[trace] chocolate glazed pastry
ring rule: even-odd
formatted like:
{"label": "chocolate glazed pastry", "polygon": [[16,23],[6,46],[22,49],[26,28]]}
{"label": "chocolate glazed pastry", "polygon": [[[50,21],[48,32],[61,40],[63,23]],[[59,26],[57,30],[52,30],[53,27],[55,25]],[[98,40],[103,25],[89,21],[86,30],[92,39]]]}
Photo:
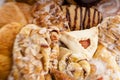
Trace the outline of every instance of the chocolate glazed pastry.
{"label": "chocolate glazed pastry", "polygon": [[71,6],[62,6],[62,9],[65,14],[68,21],[69,21],[69,24],[70,30],[74,31],[72,30],[79,30],[88,29],[92,27],[97,25],[98,24],[102,21],[102,14],[98,11],[95,9],[83,7],[78,6],[74,5],[69,5]]}

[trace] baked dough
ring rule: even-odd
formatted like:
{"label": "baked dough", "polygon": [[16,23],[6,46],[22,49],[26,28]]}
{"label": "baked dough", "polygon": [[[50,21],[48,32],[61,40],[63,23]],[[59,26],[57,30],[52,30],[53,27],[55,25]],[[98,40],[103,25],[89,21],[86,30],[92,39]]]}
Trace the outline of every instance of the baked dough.
{"label": "baked dough", "polygon": [[75,30],[79,30],[88,29],[92,27],[97,26],[102,20],[102,14],[100,12],[93,8],[88,8],[75,5],[71,5],[67,6],[69,5],[64,5],[63,7],[62,5],[63,12],[64,12],[66,17],[69,22],[70,30],[73,30],[71,31]]}
{"label": "baked dough", "polygon": [[69,30],[69,28],[68,21],[67,21],[65,16],[61,9],[61,7],[54,2],[52,1],[47,2],[49,3],[37,3],[33,6],[32,13],[32,14],[34,18],[32,23],[39,25],[42,27],[46,27],[55,26],[59,28],[59,29],[63,31],[64,30],[70,31]]}
{"label": "baked dough", "polygon": [[[85,78],[89,75],[90,71],[90,66],[89,62],[85,59],[81,59],[79,56],[79,55],[72,53],[69,52],[69,49],[66,54],[63,55],[59,62],[59,70],[64,73],[68,75],[76,80],[80,80],[87,79]],[[61,50],[63,49],[65,48],[61,48]]]}
{"label": "baked dough", "polygon": [[21,11],[24,15],[27,21],[27,23],[31,23],[31,22],[33,18],[31,12],[32,6],[29,5],[24,3],[13,2],[13,4],[17,5]]}
{"label": "baked dough", "polygon": [[91,72],[88,78],[88,80],[120,80],[120,75],[119,77],[120,73],[120,68],[115,60],[114,53],[109,51],[110,50],[108,50],[101,44],[99,44],[98,48],[95,54],[93,59],[90,60],[91,68]]}
{"label": "baked dough", "polygon": [[45,75],[48,73],[50,67],[51,68],[57,68],[57,62],[58,64],[57,57],[59,52],[58,45],[58,40],[59,38],[58,33],[59,33],[58,29],[54,28],[49,29],[43,28],[41,28],[33,24],[29,24],[22,28],[22,29],[19,34],[18,34],[14,43],[13,54],[13,67],[11,73],[9,77],[9,79],[22,80],[39,80],[39,79],[43,80],[45,79],[44,76]]}
{"label": "baked dough", "polygon": [[102,23],[98,25],[99,29],[99,42],[101,43],[108,49],[116,54],[116,56],[115,54],[116,60],[120,67],[120,53],[119,55],[120,51],[120,15],[115,15],[117,16],[109,17],[105,18]]}
{"label": "baked dough", "polygon": [[[60,34],[62,34],[60,38],[61,42],[65,44],[72,52],[72,53],[77,54],[79,54],[81,57],[81,59],[89,59],[87,60],[91,59],[95,52],[97,48],[98,40],[98,28],[96,27],[94,27],[89,29],[78,31],[64,32]],[[87,45],[84,44],[88,43],[87,44]],[[87,42],[84,42],[85,41]]]}
{"label": "baked dough", "polygon": [[18,6],[11,2],[7,3],[6,3],[1,7],[0,8],[0,27],[1,27],[6,24],[13,22],[17,22],[23,24],[23,25],[26,24],[27,24],[27,23],[26,19],[24,15],[21,11]]}
{"label": "baked dough", "polygon": [[50,69],[50,74],[51,78],[48,79],[48,80],[52,79],[51,80],[55,79],[56,80],[76,80],[62,72],[55,69]]}
{"label": "baked dough", "polygon": [[0,60],[1,58],[0,63],[0,72],[1,70],[0,75],[0,80],[3,80],[7,78],[9,72],[10,72],[12,65],[12,51],[14,40],[17,34],[23,26],[21,24],[17,23],[9,23],[11,24],[7,24],[3,26],[0,30]]}

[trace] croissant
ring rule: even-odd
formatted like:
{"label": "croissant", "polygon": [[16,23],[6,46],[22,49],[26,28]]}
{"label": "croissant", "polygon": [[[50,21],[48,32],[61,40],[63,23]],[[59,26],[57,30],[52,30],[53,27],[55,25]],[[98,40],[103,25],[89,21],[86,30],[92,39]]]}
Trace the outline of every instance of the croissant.
{"label": "croissant", "polygon": [[20,23],[24,25],[27,24],[27,21],[24,15],[20,9],[15,3],[11,2],[7,3],[6,3],[1,7],[0,8],[0,28],[6,24],[8,24],[12,22],[16,22]]}
{"label": "croissant", "polygon": [[1,70],[0,75],[0,80],[6,80],[7,77],[10,72],[12,65],[12,50],[14,41],[17,34],[17,32],[18,34],[20,30],[23,26],[24,25],[14,22],[12,23],[10,23],[3,26],[2,27],[0,30],[0,72]]}
{"label": "croissant", "polygon": [[102,21],[102,14],[98,11],[96,9],[90,8],[82,7],[75,5],[71,5],[67,6],[69,5],[66,5],[62,6],[62,9],[65,14],[66,17],[69,23],[68,22],[70,29],[70,30],[74,31],[72,30],[79,30],[88,29],[97,25]]}

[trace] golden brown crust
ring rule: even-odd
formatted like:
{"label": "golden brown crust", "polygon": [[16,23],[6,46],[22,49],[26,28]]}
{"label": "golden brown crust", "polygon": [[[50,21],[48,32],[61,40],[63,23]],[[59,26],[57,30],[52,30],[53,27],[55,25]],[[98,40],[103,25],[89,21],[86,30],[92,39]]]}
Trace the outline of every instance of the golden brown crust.
{"label": "golden brown crust", "polygon": [[12,61],[12,48],[14,40],[16,36],[16,35],[22,27],[22,25],[18,23],[11,23],[9,24],[8,24],[4,26],[0,29],[0,60],[1,58],[0,63],[0,79],[3,79],[1,80],[5,79],[10,71],[11,67],[12,63],[11,65]]}
{"label": "golden brown crust", "polygon": [[12,22],[18,22],[23,24],[27,24],[27,22],[24,15],[21,11],[18,6],[13,3],[9,2],[10,3],[6,3],[1,7],[0,8],[0,27],[1,27],[6,24]]}
{"label": "golden brown crust", "polygon": [[9,73],[11,69],[12,64],[11,60],[13,59],[11,57],[3,55],[0,54],[0,80],[6,80]]}
{"label": "golden brown crust", "polygon": [[55,69],[50,69],[50,73],[52,77],[56,80],[76,80],[67,75]]}
{"label": "golden brown crust", "polygon": [[25,3],[20,3],[16,2],[15,4],[17,5],[24,15],[28,23],[30,23],[32,19],[31,10],[32,6],[29,5]]}

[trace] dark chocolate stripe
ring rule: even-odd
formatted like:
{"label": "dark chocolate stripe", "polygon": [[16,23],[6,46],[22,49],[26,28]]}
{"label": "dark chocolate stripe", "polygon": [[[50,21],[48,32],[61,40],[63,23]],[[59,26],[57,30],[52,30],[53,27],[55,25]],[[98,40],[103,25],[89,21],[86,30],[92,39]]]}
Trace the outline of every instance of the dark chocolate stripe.
{"label": "dark chocolate stripe", "polygon": [[94,10],[93,18],[92,22],[92,26],[94,26],[95,22],[96,12],[95,8]]}
{"label": "dark chocolate stripe", "polygon": [[77,17],[78,13],[77,15],[78,6],[76,6],[75,11],[74,23],[73,29],[71,30],[75,30],[77,21]]}
{"label": "dark chocolate stripe", "polygon": [[100,13],[98,11],[98,23],[96,24],[99,24],[100,20]]}
{"label": "dark chocolate stripe", "polygon": [[63,11],[63,10],[62,6],[59,6],[62,11]]}
{"label": "dark chocolate stripe", "polygon": [[87,13],[88,17],[88,21],[87,24],[86,29],[89,29],[90,28],[90,24],[91,20],[90,21],[90,16],[91,12],[90,14],[90,9],[89,7]]}
{"label": "dark chocolate stripe", "polygon": [[87,14],[88,9],[86,8],[85,7],[85,12],[83,22],[83,29],[86,29],[85,23]]}
{"label": "dark chocolate stripe", "polygon": [[66,17],[68,21],[69,27],[70,25],[70,31],[71,29],[71,24],[70,13],[68,7],[70,6],[67,6],[66,9]]}
{"label": "dark chocolate stripe", "polygon": [[84,29],[83,28],[83,25],[82,16],[83,18],[82,13],[82,7],[80,7],[80,30]]}

